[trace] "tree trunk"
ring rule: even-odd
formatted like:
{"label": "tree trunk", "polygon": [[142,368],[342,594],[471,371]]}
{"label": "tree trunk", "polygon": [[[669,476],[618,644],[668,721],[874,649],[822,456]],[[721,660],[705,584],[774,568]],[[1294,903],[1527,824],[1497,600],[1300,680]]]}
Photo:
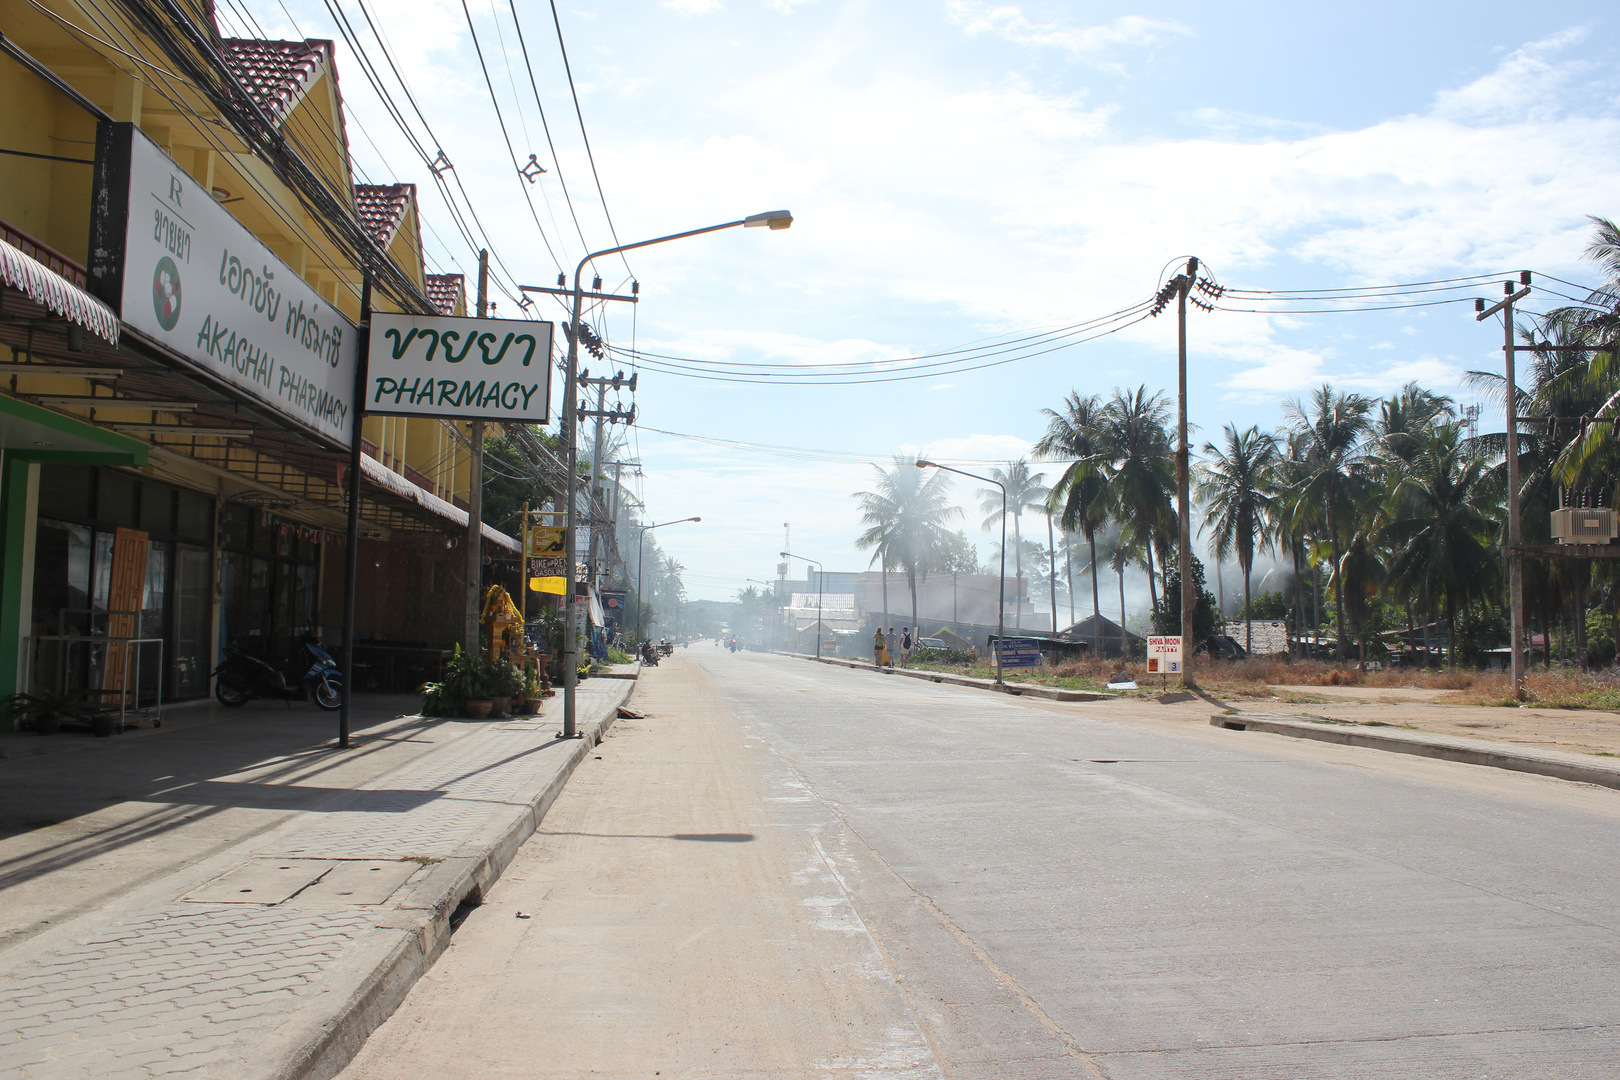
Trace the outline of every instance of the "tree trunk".
{"label": "tree trunk", "polygon": [[1121,662],[1125,660],[1128,649],[1128,633],[1126,629],[1125,591],[1124,582],[1124,566],[1122,561],[1118,571],[1119,593],[1121,608],[1121,618],[1120,622],[1121,634],[1120,640],[1121,650]]}
{"label": "tree trunk", "polygon": [[1345,620],[1344,583],[1341,563],[1342,559],[1338,538],[1335,533],[1331,539],[1331,548],[1333,559],[1333,571],[1330,579],[1335,582],[1335,609],[1337,641],[1335,650],[1336,658],[1341,662],[1346,658],[1345,649]]}
{"label": "tree trunk", "polygon": [[1301,658],[1305,658],[1306,652],[1303,639],[1304,631],[1304,603],[1301,558],[1302,550],[1299,542],[1290,540],[1291,556],[1295,573],[1295,586],[1296,638],[1299,642]]}
{"label": "tree trunk", "polygon": [[887,562],[885,557],[882,561],[882,601],[883,613],[879,625],[880,629],[886,627],[889,615],[887,608]]}
{"label": "tree trunk", "polygon": [[908,569],[908,583],[911,597],[913,642],[921,635],[918,619],[918,607],[915,569]]}
{"label": "tree trunk", "polygon": [[1094,620],[1094,643],[1096,655],[1100,657],[1102,653],[1100,620],[1099,585],[1096,564],[1096,546],[1094,530],[1088,530],[1087,535],[1091,561],[1090,571],[1093,588]]}
{"label": "tree trunk", "polygon": [[1453,647],[1445,650],[1445,665],[1455,673],[1456,667],[1456,602],[1452,598],[1452,589],[1446,589],[1445,594],[1445,630],[1452,640],[1449,644]]}
{"label": "tree trunk", "polygon": [[1070,533],[1065,546],[1066,564],[1066,571],[1071,622],[1071,626],[1076,622],[1075,611],[1075,596],[1072,567],[1072,533]]}
{"label": "tree trunk", "polygon": [[1014,514],[1015,540],[1015,628],[1021,629],[1022,598],[1021,547],[1021,514]]}
{"label": "tree trunk", "polygon": [[1244,606],[1243,610],[1246,633],[1245,647],[1246,655],[1252,657],[1252,613],[1250,609],[1250,576],[1249,567],[1240,562],[1240,568],[1243,572],[1243,586]]}
{"label": "tree trunk", "polygon": [[1155,627],[1158,607],[1158,591],[1156,585],[1152,541],[1150,540],[1145,546],[1148,563],[1147,574],[1150,590],[1150,599],[1152,610],[1153,620]]}
{"label": "tree trunk", "polygon": [[1056,590],[1055,550],[1055,539],[1051,514],[1048,512],[1049,550],[1049,588],[1052,610],[1052,623],[1051,630],[1055,635],[1058,630],[1058,612]]}

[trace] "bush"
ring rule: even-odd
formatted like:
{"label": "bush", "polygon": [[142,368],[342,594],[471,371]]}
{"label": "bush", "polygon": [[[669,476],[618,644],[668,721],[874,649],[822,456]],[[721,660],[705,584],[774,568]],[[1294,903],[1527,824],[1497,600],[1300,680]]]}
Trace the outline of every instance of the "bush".
{"label": "bush", "polygon": [[978,663],[980,659],[972,652],[967,650],[919,648],[911,652],[912,661],[918,663],[937,663],[949,665],[970,665]]}

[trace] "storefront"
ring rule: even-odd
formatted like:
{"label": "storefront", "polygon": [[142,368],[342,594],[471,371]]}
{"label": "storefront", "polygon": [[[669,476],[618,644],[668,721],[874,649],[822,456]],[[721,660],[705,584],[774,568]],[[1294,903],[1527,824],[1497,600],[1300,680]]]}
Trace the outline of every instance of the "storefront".
{"label": "storefront", "polygon": [[115,541],[119,528],[145,535],[145,566],[134,636],[147,644],[139,646],[140,699],[150,701],[161,687],[164,700],[207,695],[210,667],[211,592],[214,501],[206,496],[115,469],[47,464],[41,466],[35,539],[31,632],[36,642],[31,686],[64,689],[99,685],[101,653],[69,647],[69,639],[106,635],[112,611]]}

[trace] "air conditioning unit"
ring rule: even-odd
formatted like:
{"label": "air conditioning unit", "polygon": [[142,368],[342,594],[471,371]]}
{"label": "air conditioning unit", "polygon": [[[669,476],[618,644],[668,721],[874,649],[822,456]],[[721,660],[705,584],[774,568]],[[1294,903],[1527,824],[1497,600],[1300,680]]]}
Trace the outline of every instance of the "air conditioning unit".
{"label": "air conditioning unit", "polygon": [[1620,534],[1620,526],[1615,509],[1604,507],[1592,508],[1561,508],[1551,512],[1551,535],[1561,544],[1608,544]]}

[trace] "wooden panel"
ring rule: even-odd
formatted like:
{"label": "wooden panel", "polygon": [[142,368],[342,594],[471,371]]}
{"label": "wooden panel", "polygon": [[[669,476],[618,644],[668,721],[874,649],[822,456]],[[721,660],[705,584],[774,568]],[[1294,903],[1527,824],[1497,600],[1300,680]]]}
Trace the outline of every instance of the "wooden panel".
{"label": "wooden panel", "polygon": [[[142,606],[148,557],[148,533],[134,529],[118,528],[115,533],[108,597],[108,611],[113,612],[138,612]],[[110,645],[103,688],[109,691],[122,691],[126,667],[130,659],[128,646]],[[135,637],[139,618],[133,614],[116,614],[108,617],[108,636],[114,639]]]}

